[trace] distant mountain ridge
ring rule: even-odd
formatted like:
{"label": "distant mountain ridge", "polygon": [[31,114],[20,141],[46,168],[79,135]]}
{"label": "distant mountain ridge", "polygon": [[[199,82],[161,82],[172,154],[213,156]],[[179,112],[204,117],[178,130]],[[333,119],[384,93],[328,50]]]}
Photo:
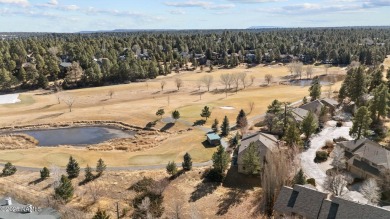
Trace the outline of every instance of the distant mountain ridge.
{"label": "distant mountain ridge", "polygon": [[284,27],[274,26],[252,26],[246,29],[271,29],[278,28],[282,28]]}

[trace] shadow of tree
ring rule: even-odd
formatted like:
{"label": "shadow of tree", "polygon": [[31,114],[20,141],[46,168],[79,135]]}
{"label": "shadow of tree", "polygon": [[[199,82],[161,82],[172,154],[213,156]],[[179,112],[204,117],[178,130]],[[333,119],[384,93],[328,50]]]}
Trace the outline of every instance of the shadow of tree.
{"label": "shadow of tree", "polygon": [[39,183],[44,181],[44,179],[40,178],[37,179],[32,181],[27,184],[30,185],[34,185],[39,184]]}
{"label": "shadow of tree", "polygon": [[164,132],[165,131],[169,130],[171,128],[176,124],[174,123],[167,123],[165,126],[160,129],[160,130]]}
{"label": "shadow of tree", "polygon": [[220,183],[212,182],[208,182],[204,179],[203,181],[198,184],[195,188],[195,189],[191,194],[189,202],[195,202],[200,199],[208,195],[213,193],[216,190]]}
{"label": "shadow of tree", "polygon": [[207,122],[203,119],[201,119],[196,121],[195,121],[193,125],[194,126],[202,126]]}
{"label": "shadow of tree", "polygon": [[224,215],[228,212],[230,208],[239,204],[246,198],[248,197],[248,194],[245,189],[237,188],[233,188],[235,189],[231,189],[225,196],[220,199],[220,202],[218,206],[218,210],[216,214],[219,215]]}

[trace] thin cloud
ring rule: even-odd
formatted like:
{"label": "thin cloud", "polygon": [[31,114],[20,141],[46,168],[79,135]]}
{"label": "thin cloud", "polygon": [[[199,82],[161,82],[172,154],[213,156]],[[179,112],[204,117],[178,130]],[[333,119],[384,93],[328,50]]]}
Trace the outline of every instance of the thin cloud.
{"label": "thin cloud", "polygon": [[187,13],[183,10],[177,9],[179,10],[170,10],[169,13],[173,15],[183,15]]}
{"label": "thin cloud", "polygon": [[18,5],[23,7],[27,7],[29,4],[28,0],[0,0],[0,4],[9,4]]}
{"label": "thin cloud", "polygon": [[186,1],[184,2],[165,2],[164,4],[168,6],[174,7],[189,8],[200,8],[214,10],[218,10],[234,8],[236,6],[233,4],[216,4],[211,2],[201,1]]}
{"label": "thin cloud", "polygon": [[237,3],[251,4],[262,3],[280,2],[285,2],[288,0],[227,0],[229,1]]}

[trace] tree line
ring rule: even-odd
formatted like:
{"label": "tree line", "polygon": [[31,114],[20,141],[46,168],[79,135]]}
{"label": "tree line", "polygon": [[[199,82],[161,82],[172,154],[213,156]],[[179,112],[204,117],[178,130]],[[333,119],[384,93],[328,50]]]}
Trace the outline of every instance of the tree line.
{"label": "tree line", "polygon": [[15,88],[47,88],[51,82],[61,82],[63,87],[67,89],[133,81],[149,79],[168,74],[173,71],[192,70],[206,65],[212,69],[214,65],[231,69],[241,63],[256,64],[274,62],[290,62],[285,55],[291,55],[305,63],[320,62],[337,65],[348,65],[354,60],[366,65],[376,65],[382,62],[390,50],[390,29],[386,28],[323,28],[311,29],[300,29],[251,30],[243,31],[191,31],[112,33],[74,34],[20,34],[16,37],[0,40],[0,89],[6,91]]}

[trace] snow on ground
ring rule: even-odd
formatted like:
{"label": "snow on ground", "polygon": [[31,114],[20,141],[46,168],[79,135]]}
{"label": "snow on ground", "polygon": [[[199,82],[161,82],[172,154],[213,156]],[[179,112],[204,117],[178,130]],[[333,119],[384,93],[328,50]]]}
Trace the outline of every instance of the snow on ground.
{"label": "snow on ground", "polygon": [[315,178],[318,189],[323,190],[322,188],[326,175],[325,171],[319,165],[314,162],[315,155],[317,150],[324,146],[327,140],[333,140],[334,138],[343,137],[347,139],[352,139],[349,133],[350,128],[353,124],[350,122],[345,123],[343,127],[336,127],[336,121],[329,121],[324,129],[319,133],[315,135],[311,138],[311,145],[309,149],[305,151],[300,155],[302,168],[308,178]]}
{"label": "snow on ground", "polygon": [[[345,122],[342,127],[336,127],[336,121],[329,121],[324,129],[319,133],[315,135],[311,138],[311,145],[309,149],[305,151],[300,155],[301,163],[302,168],[308,178],[314,178],[316,182],[317,189],[320,191],[326,191],[323,187],[324,182],[326,177],[326,170],[328,165],[330,169],[329,163],[325,164],[318,164],[314,162],[315,155],[317,150],[324,146],[327,140],[333,140],[334,138],[343,137],[352,140],[352,138],[349,134],[349,131],[352,126],[352,122]],[[367,201],[362,194],[357,191],[352,189],[352,191],[348,191],[346,195],[348,198],[361,203],[367,203]]]}
{"label": "snow on ground", "polygon": [[0,104],[11,104],[16,103],[21,101],[19,98],[18,100],[19,94],[8,94],[6,95],[0,95]]}

